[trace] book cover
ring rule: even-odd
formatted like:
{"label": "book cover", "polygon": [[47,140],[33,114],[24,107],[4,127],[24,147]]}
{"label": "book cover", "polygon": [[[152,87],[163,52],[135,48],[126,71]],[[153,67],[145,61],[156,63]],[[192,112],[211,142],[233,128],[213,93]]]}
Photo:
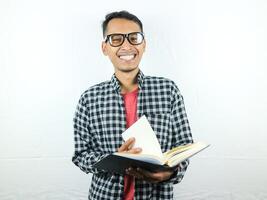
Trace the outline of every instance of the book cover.
{"label": "book cover", "polygon": [[167,152],[164,157],[159,157],[155,155],[141,154],[117,153],[111,154],[101,160],[94,165],[96,168],[114,173],[125,174],[125,170],[130,167],[139,167],[153,172],[164,171],[176,168],[178,164],[187,159],[193,156],[208,147],[209,145],[202,142],[199,142],[191,144],[177,147]]}

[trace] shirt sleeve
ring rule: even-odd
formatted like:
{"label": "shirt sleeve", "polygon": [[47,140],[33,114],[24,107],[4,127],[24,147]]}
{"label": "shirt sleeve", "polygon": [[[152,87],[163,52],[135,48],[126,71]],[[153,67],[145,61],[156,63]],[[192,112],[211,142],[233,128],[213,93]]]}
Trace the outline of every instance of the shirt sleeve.
{"label": "shirt sleeve", "polygon": [[97,140],[95,139],[90,131],[89,120],[89,106],[84,103],[84,101],[83,96],[82,96],[79,101],[75,112],[73,121],[74,125],[74,154],[72,158],[72,162],[76,165],[83,171],[86,173],[98,173],[103,172],[97,169],[92,167],[95,163],[105,157],[108,154],[103,154]]}
{"label": "shirt sleeve", "polygon": [[[174,88],[172,93],[173,95],[172,103],[171,120],[173,137],[172,146],[174,147],[191,143],[193,143],[193,140],[189,123],[186,112],[183,98],[178,88],[173,81],[173,86]],[[176,170],[172,176],[169,181],[173,182],[173,184],[175,184],[180,183],[183,178],[187,168],[189,164],[189,160],[185,160],[179,164],[179,168]]]}

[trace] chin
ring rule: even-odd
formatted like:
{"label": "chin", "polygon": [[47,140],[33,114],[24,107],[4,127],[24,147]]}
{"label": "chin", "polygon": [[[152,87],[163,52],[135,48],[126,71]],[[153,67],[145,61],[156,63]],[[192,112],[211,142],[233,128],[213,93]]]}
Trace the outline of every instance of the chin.
{"label": "chin", "polygon": [[128,73],[133,71],[137,69],[139,67],[137,66],[133,67],[118,67],[117,69],[122,72]]}

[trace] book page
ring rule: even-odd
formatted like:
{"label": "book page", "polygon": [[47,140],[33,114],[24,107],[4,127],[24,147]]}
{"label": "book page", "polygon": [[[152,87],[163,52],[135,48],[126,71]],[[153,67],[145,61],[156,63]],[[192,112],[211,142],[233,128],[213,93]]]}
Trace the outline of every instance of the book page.
{"label": "book page", "polygon": [[138,147],[142,148],[142,150],[141,154],[150,154],[162,158],[163,156],[160,145],[156,136],[156,135],[148,121],[145,115],[144,115],[139,119],[131,126],[124,132],[123,131],[122,136],[125,141],[132,137],[136,138],[135,139],[135,143],[133,147],[135,148]]}
{"label": "book page", "polygon": [[162,165],[165,164],[163,159],[156,156],[149,154],[150,155],[144,154],[133,154],[125,153],[121,152],[121,153],[116,152],[116,153],[113,154],[116,155],[132,159],[137,160],[138,160],[154,164]]}
{"label": "book page", "polygon": [[186,150],[179,153],[168,159],[168,165],[171,166],[171,167],[176,165],[182,161],[191,157],[208,147],[210,146],[210,145],[203,142],[197,142],[192,144],[186,147],[190,147],[186,149]]}
{"label": "book page", "polygon": [[164,154],[163,152],[163,156],[167,159],[171,158],[173,156],[189,149],[193,147],[191,146],[194,144],[188,144],[186,145],[182,145],[177,147],[171,148],[173,149],[166,151]]}

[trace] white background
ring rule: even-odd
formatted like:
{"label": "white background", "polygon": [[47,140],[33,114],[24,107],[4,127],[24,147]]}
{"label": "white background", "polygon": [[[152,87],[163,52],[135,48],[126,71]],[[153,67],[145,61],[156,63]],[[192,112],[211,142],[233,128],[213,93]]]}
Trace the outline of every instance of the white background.
{"label": "white background", "polygon": [[105,80],[109,80],[113,72],[113,67],[107,58],[101,53],[101,23],[106,13],[124,9],[134,13],[143,21],[147,44],[147,48],[140,67],[145,74],[166,77],[174,80],[183,94],[195,141],[202,140],[210,143],[211,147],[192,159],[183,182],[175,187],[175,199],[184,200],[218,199],[227,200],[239,200],[267,199],[267,151],[266,142],[267,96],[266,92],[267,80],[267,2],[263,0],[233,0],[215,1],[211,0],[173,1],[102,1],[75,1],[51,0],[43,1],[27,0],[21,1],[9,0],[0,0],[0,200],[71,200],[86,199],[91,177],[72,164],[73,144],[72,120],[75,108],[81,93],[90,86]]}

